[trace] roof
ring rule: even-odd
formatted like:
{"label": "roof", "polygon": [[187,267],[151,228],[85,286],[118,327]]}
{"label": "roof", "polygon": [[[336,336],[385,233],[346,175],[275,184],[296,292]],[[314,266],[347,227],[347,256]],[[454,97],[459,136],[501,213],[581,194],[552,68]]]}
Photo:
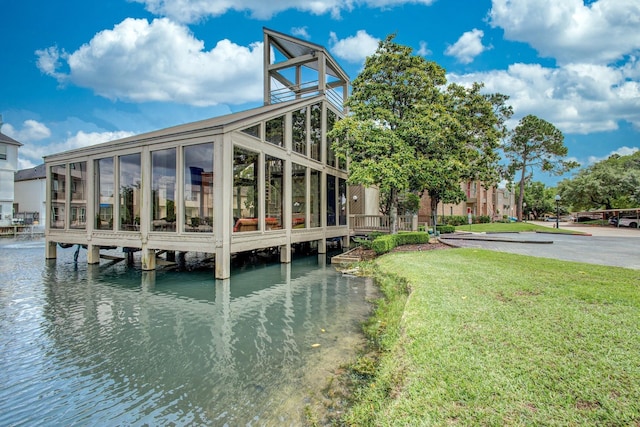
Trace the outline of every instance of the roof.
{"label": "roof", "polygon": [[24,145],[23,144],[6,135],[1,132],[0,133],[0,143],[4,143],[12,145],[20,146]]}
{"label": "roof", "polygon": [[33,180],[38,179],[46,179],[46,173],[45,164],[41,164],[33,168],[23,169],[16,172],[14,178],[14,182],[23,181]]}
{"label": "roof", "polygon": [[218,117],[188,123],[149,132],[103,143],[49,155],[44,157],[45,162],[52,161],[59,157],[66,157],[71,153],[77,154],[92,151],[99,147],[111,147],[122,145],[141,143],[160,138],[174,137],[179,136],[183,137],[187,135],[202,132],[223,133],[247,127],[256,122],[274,117],[303,105],[308,105],[327,98],[323,95],[273,104],[266,105],[259,107]]}

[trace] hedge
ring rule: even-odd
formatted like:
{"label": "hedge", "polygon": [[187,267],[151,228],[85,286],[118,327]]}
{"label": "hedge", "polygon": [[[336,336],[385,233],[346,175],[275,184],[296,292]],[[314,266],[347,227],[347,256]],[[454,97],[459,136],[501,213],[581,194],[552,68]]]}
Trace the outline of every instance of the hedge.
{"label": "hedge", "polygon": [[450,233],[454,233],[455,231],[455,227],[451,225],[437,225],[436,228],[436,230],[442,234]]}
{"label": "hedge", "polygon": [[372,249],[378,254],[382,254],[390,251],[398,246],[409,244],[421,244],[429,242],[429,234],[425,232],[404,232],[398,234],[386,235],[380,236],[373,240],[372,245]]}

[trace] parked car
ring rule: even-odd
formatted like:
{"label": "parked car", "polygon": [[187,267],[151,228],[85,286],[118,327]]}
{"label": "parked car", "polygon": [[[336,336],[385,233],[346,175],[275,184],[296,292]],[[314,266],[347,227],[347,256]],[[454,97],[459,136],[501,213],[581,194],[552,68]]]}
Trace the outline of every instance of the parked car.
{"label": "parked car", "polygon": [[621,226],[633,228],[638,228],[638,219],[634,217],[632,218],[626,218],[622,217],[624,218],[619,218],[617,226]]}

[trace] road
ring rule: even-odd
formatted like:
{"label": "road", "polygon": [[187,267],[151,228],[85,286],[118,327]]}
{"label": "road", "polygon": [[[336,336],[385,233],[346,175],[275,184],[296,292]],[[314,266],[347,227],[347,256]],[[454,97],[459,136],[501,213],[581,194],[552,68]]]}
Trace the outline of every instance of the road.
{"label": "road", "polygon": [[[560,223],[560,227],[588,233],[590,235],[572,235],[541,233],[517,233],[471,234],[449,238],[445,235],[441,236],[442,241],[456,246],[480,248],[526,255],[597,264],[623,267],[640,270],[640,230],[635,229],[608,227],[591,227],[568,223]],[[551,228],[556,223],[537,223]]]}

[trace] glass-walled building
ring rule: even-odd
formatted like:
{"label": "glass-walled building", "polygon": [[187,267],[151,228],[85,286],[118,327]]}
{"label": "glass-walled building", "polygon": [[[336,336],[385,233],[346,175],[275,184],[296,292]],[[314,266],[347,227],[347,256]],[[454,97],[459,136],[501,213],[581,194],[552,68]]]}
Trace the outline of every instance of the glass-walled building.
{"label": "glass-walled building", "polygon": [[[47,208],[50,213],[46,230],[47,258],[56,258],[56,243],[87,245],[89,263],[99,263],[100,248],[115,247],[141,249],[143,269],[155,269],[155,254],[160,251],[195,251],[215,254],[216,278],[229,278],[231,253],[278,247],[283,262],[290,262],[292,244],[317,240],[319,252],[325,252],[327,239],[348,238],[346,164],[335,159],[326,133],[344,113],[342,107],[347,92],[348,78],[322,47],[265,29],[265,106],[235,114],[183,125],[46,157],[48,191]],[[314,72],[314,87],[300,80]]]}

